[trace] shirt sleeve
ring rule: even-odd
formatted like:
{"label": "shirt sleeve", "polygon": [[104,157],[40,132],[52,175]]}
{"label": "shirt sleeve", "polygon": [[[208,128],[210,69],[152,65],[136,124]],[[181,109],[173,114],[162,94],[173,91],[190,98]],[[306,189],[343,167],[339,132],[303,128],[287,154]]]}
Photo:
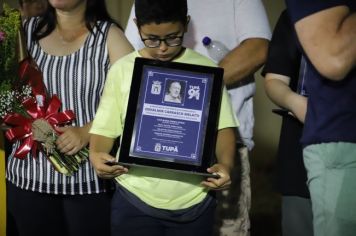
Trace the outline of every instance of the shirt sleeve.
{"label": "shirt sleeve", "polygon": [[117,67],[118,64],[116,62],[109,71],[102,96],[100,100],[100,103],[97,111],[91,128],[89,133],[100,135],[111,138],[116,138],[122,134],[123,127],[122,112],[123,111],[122,106],[120,94],[122,94],[116,91],[120,91],[120,84],[118,80],[120,75],[119,70]]}
{"label": "shirt sleeve", "polygon": [[263,3],[259,0],[240,0],[234,1],[235,17],[235,29],[237,36],[238,42],[240,43],[245,40],[249,38],[264,38],[269,40],[271,37],[271,32],[269,23],[268,19]]}
{"label": "shirt sleeve", "polygon": [[262,75],[265,76],[266,73],[273,73],[291,77],[298,74],[298,70],[300,65],[301,55],[297,42],[297,38],[292,24],[286,11],[284,11],[279,18],[275,27],[269,47],[267,59],[264,67],[262,71]]}
{"label": "shirt sleeve", "polygon": [[320,11],[330,8],[342,5],[347,5],[347,0],[286,0],[286,4],[293,24],[295,23],[301,19]]}
{"label": "shirt sleeve", "polygon": [[218,126],[218,130],[231,127],[238,127],[239,125],[238,119],[236,117],[232,109],[231,100],[230,102],[229,96],[227,92],[225,85],[223,89],[221,104],[220,109],[219,121]]}

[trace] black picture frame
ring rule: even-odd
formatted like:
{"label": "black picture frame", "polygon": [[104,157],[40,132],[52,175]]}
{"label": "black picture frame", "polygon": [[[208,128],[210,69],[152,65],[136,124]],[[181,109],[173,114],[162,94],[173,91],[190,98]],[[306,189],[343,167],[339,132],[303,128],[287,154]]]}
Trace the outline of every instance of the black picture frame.
{"label": "black picture frame", "polygon": [[[119,164],[126,166],[139,166],[155,168],[160,168],[212,177],[218,177],[217,175],[208,173],[206,169],[216,162],[215,153],[218,119],[219,118],[223,84],[223,68],[172,62],[165,62],[144,58],[136,58],[134,68],[125,122],[119,153]],[[180,100],[169,102],[164,97],[164,91],[168,91],[167,87],[168,81],[174,82],[179,92]]]}

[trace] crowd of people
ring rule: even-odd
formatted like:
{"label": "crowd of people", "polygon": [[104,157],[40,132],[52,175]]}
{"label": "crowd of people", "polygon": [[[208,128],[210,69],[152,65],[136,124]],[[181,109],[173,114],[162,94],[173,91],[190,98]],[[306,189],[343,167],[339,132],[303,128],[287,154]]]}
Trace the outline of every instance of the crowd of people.
{"label": "crowd of people", "polygon": [[[57,95],[61,101],[62,110],[72,110],[77,117],[71,126],[55,127],[60,134],[56,141],[56,148],[65,155],[73,155],[85,147],[89,147],[89,159],[70,177],[57,172],[44,153],[34,157],[31,151],[24,160],[13,157],[20,144],[15,142],[7,151],[6,185],[7,193],[7,236],[56,235],[207,235],[246,236],[250,234],[251,226],[249,216],[251,193],[249,174],[249,153],[254,146],[253,137],[254,118],[253,109],[253,98],[255,91],[254,73],[261,68],[267,95],[280,108],[274,111],[283,117],[277,156],[277,190],[282,196],[282,235],[348,236],[356,235],[356,187],[354,183],[356,175],[356,110],[354,104],[356,96],[356,3],[352,0],[286,0],[286,9],[282,12],[272,34],[263,4],[260,0],[175,0],[168,3],[164,0],[135,0],[125,30],[108,15],[105,1],[97,0],[19,0],[28,51],[42,73],[48,95]],[[147,167],[122,165],[115,144],[123,135],[131,85],[134,72],[135,60],[139,57],[157,60],[224,68],[221,103],[216,128],[215,162],[206,172],[220,176],[215,178]],[[187,86],[178,80],[170,79],[162,90],[161,102],[167,106],[182,107],[189,94]],[[213,61],[201,40],[206,36],[223,43],[229,51],[221,61]],[[160,94],[160,88],[156,87],[155,93]]]}

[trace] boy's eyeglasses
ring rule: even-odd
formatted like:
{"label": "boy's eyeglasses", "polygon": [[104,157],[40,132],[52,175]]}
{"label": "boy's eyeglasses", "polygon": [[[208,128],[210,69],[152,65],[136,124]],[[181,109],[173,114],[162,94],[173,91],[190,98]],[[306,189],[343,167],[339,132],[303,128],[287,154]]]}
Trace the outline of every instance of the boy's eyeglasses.
{"label": "boy's eyeglasses", "polygon": [[184,34],[180,36],[174,36],[163,38],[142,38],[141,32],[140,35],[141,39],[146,47],[151,48],[156,48],[160,46],[161,44],[161,42],[163,42],[169,47],[174,47],[182,45],[183,41]]}

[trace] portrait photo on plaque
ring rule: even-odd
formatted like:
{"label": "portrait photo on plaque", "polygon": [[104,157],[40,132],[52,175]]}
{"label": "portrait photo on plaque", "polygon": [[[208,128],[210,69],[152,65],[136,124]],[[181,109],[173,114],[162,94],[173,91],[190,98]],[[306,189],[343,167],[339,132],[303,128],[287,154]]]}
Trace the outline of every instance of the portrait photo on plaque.
{"label": "portrait photo on plaque", "polygon": [[178,80],[169,80],[169,78],[166,82],[166,92],[164,97],[164,101],[169,103],[169,102],[182,104],[183,103],[186,81]]}
{"label": "portrait photo on plaque", "polygon": [[215,161],[215,148],[217,133],[217,129],[223,85],[223,69],[220,68],[173,62],[165,62],[144,58],[136,58],[125,123],[119,155],[119,163],[123,165],[145,166],[151,168],[162,168],[206,176],[213,176],[206,171]]}

